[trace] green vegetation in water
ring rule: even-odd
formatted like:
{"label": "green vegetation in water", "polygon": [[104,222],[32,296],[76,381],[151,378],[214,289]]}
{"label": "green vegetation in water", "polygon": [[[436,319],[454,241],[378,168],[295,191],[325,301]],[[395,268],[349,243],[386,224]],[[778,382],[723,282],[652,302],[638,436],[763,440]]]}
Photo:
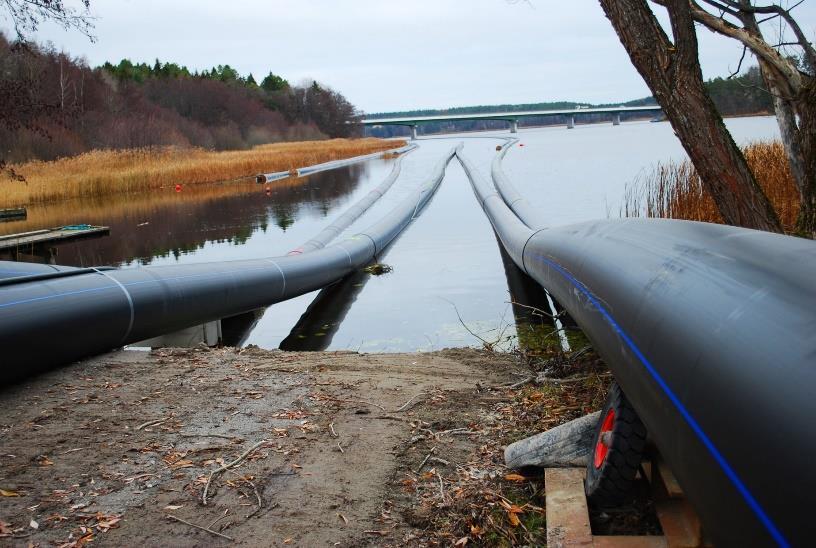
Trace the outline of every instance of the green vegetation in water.
{"label": "green vegetation in water", "polygon": [[385,264],[379,263],[374,263],[364,268],[363,271],[374,276],[378,276],[389,273],[394,269],[390,266]]}

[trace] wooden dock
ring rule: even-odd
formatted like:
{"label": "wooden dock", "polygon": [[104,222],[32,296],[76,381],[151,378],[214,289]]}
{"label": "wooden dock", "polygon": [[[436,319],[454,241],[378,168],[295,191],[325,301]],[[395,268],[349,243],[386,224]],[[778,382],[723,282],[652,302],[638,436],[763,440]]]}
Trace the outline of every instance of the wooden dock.
{"label": "wooden dock", "polygon": [[79,239],[83,239],[106,236],[111,232],[108,226],[80,225],[73,225],[0,236],[0,258],[8,260],[20,260],[24,254],[26,260],[39,258],[48,261],[50,255],[51,259],[55,254],[53,247],[58,244]]}

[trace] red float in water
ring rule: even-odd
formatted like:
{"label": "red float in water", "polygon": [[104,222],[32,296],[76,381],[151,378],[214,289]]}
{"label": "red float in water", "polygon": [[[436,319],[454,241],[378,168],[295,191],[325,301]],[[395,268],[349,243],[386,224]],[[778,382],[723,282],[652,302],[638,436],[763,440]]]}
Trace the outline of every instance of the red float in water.
{"label": "red float in water", "polygon": [[176,184],[175,187],[175,191],[177,192],[181,192],[182,188],[182,185],[178,184]]}

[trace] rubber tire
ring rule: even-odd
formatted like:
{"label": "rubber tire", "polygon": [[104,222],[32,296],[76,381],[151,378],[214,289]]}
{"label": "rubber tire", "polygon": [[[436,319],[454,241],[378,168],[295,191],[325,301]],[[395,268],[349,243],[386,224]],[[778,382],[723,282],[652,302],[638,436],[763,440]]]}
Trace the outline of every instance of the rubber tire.
{"label": "rubber tire", "polygon": [[[593,439],[592,448],[587,465],[585,488],[587,499],[594,505],[600,508],[617,506],[631,498],[635,478],[641,462],[646,442],[646,429],[617,383],[613,381],[608,394],[607,399],[598,421]],[[603,422],[610,409],[614,409],[615,415],[612,427],[612,437],[606,458],[598,469],[595,465],[595,453]]]}

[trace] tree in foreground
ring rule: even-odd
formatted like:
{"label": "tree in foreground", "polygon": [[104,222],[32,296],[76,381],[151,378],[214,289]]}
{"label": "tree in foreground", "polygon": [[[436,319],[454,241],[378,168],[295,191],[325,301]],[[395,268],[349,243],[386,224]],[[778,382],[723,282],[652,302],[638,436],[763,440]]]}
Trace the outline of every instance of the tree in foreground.
{"label": "tree in foreground", "polygon": [[669,39],[646,0],[600,0],[600,4],[616,31],[633,64],[642,76],[663,109],[707,190],[712,196],[726,224],[782,233],[782,227],[770,202],[762,191],[739,149],[733,140],[715,106],[705,90],[698,55],[698,45],[690,0],[661,0],[669,15],[673,40]]}
{"label": "tree in foreground", "polygon": [[[750,0],[701,0],[713,13],[709,12],[694,0],[688,0],[693,19],[716,33],[735,39],[742,43],[745,51],[750,50],[758,60],[767,89],[771,94],[783,144],[791,165],[791,170],[800,196],[800,205],[796,229],[802,235],[816,237],[816,51],[792,14],[792,10],[803,2],[797,2],[787,9],[776,3],[761,5]],[[779,22],[779,43],[771,44],[764,37],[759,24],[770,21]],[[669,2],[665,0],[652,0],[668,7]],[[792,55],[782,55],[787,47]]]}

